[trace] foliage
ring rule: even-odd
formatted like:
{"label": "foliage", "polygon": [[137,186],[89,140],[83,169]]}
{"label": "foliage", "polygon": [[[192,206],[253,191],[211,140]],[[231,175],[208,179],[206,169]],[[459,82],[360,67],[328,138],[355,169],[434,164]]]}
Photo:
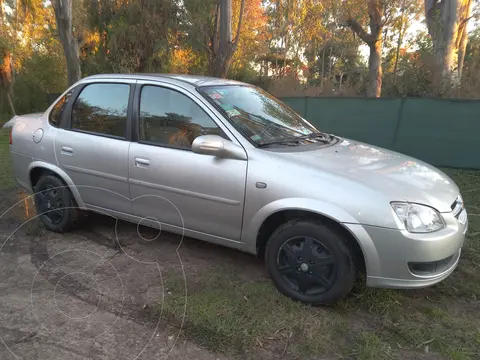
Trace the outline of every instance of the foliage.
{"label": "foliage", "polygon": [[[362,96],[367,92],[368,76],[368,49],[360,36],[348,26],[347,19],[353,19],[367,32],[371,31],[367,3],[359,0],[245,0],[243,22],[237,48],[227,77],[256,84],[282,95],[337,95]],[[82,76],[98,73],[121,72],[167,72],[209,75],[212,64],[212,41],[219,31],[214,26],[217,13],[217,0],[73,0],[74,37],[79,40]],[[0,25],[0,112],[10,116],[12,112],[8,99],[9,93],[16,112],[26,112],[44,109],[47,104],[46,93],[62,91],[66,85],[66,68],[51,2],[40,0],[0,0],[3,4]],[[420,0],[386,0],[381,3],[383,90],[383,96],[429,96],[438,92],[433,80],[435,61],[433,44],[425,23],[424,2]],[[475,29],[470,34],[466,47],[462,82],[444,92],[443,96],[480,97],[480,31]],[[236,35],[242,0],[232,0],[232,37]],[[479,13],[479,1],[474,1],[473,15]]]}
{"label": "foliage", "polygon": [[[54,93],[63,92],[66,86],[66,75],[64,70],[66,67],[63,57],[59,56],[57,59],[53,59],[49,56],[45,54],[33,54],[30,58],[25,60],[22,67],[17,75],[14,87],[14,91],[15,95],[14,99],[15,109],[17,113],[23,113],[45,111],[48,105],[47,93]],[[59,68],[61,70],[59,75]]]}
{"label": "foliage", "polygon": [[[15,112],[20,113],[45,110],[47,103],[47,93],[62,91],[66,85],[66,67],[62,49],[59,43],[55,29],[55,23],[52,6],[42,0],[15,1],[6,1],[6,5],[13,11],[4,13],[2,29],[0,36],[0,42],[4,56],[8,54],[13,60],[13,69],[10,84],[2,83],[0,95],[0,113],[4,113],[8,117],[13,115],[6,95],[9,91]],[[20,4],[17,9],[16,4]]]}
{"label": "foliage", "polygon": [[[265,40],[267,36],[266,25],[267,18],[261,6],[261,0],[245,0],[245,5],[243,21],[238,47],[235,53],[230,71],[231,76],[238,79],[246,79],[254,77],[252,73],[254,72],[252,65],[265,50]],[[238,25],[240,10],[240,6],[241,0],[233,0],[233,17],[232,28],[236,29]]]}
{"label": "foliage", "polygon": [[170,36],[174,34],[178,23],[176,3],[172,0],[152,0],[120,1],[114,2],[106,0],[89,1],[85,0],[84,4],[88,9],[88,18],[92,34],[89,35],[90,44],[83,46],[85,53],[91,52],[97,58],[94,64],[100,64],[108,71],[124,73],[137,72],[152,72],[168,70]]}
{"label": "foliage", "polygon": [[[429,96],[432,85],[432,69],[433,65],[432,52],[432,43],[430,37],[424,32],[418,34],[416,38],[412,39],[406,48],[401,49],[399,53],[398,65],[396,82],[394,84],[394,73],[390,71],[385,74],[384,81],[384,95],[389,96],[403,96],[414,97]],[[390,51],[385,58],[385,63],[391,63],[384,67],[393,69],[392,62],[396,55],[393,51]],[[407,51],[406,49],[416,47],[416,50]]]}

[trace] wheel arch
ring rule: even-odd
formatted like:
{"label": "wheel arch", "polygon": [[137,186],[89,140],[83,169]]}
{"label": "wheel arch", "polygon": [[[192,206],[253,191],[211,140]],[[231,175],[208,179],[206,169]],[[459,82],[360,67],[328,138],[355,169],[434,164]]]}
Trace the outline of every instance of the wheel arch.
{"label": "wheel arch", "polygon": [[77,188],[67,173],[57,166],[52,164],[41,161],[33,161],[29,166],[28,170],[30,185],[33,193],[34,187],[39,178],[45,173],[49,173],[54,175],[60,178],[69,188],[79,208],[86,210],[85,204],[83,201]]}
{"label": "wheel arch", "polygon": [[244,236],[249,236],[250,252],[257,254],[257,256],[263,257],[268,239],[278,226],[294,218],[311,218],[319,220],[334,228],[345,237],[354,251],[356,264],[359,270],[366,272],[368,268],[368,259],[366,255],[365,248],[371,248],[369,243],[366,247],[360,239],[355,236],[344,223],[359,223],[356,219],[341,209],[330,204],[320,203],[311,199],[287,199],[290,201],[279,200],[283,206],[276,202],[268,205],[257,212],[251,225]]}

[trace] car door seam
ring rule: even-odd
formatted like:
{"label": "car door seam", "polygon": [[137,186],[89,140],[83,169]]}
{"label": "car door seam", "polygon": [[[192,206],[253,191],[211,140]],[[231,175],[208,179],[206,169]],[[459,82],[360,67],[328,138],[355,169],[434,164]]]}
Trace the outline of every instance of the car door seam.
{"label": "car door seam", "polygon": [[229,199],[200,193],[195,192],[171,187],[133,179],[129,179],[129,182],[136,185],[149,187],[154,189],[190,196],[199,198],[230,205],[235,206],[239,205],[241,203],[238,201]]}
{"label": "car door seam", "polygon": [[73,171],[80,172],[88,174],[102,177],[114,180],[126,182],[127,182],[129,178],[116,175],[114,175],[89,169],[81,168],[70,165],[63,165],[65,169],[67,169]]}

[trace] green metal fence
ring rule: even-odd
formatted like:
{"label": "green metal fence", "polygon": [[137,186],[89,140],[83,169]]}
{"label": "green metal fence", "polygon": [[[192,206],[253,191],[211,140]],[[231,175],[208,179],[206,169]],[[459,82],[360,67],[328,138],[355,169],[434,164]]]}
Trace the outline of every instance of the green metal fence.
{"label": "green metal fence", "polygon": [[396,99],[392,98],[369,99],[363,98],[330,98],[291,97],[280,99],[320,129],[332,133],[345,137],[401,152],[438,166],[443,166],[480,169],[480,101],[474,100],[413,98]]}

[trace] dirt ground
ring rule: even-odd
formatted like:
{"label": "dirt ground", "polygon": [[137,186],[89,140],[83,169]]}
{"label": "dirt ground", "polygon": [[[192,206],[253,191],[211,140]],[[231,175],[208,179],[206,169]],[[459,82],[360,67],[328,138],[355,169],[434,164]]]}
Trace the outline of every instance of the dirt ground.
{"label": "dirt ground", "polygon": [[[226,359],[226,357],[213,353],[179,337],[179,328],[167,326],[160,313],[153,317],[149,311],[149,305],[171,295],[171,291],[165,288],[164,271],[182,276],[182,268],[193,269],[213,261],[232,264],[240,260],[243,266],[250,262],[258,276],[262,276],[262,268],[254,259],[227,250],[186,239],[178,251],[181,238],[170,234],[147,228],[140,228],[137,233],[137,226],[99,215],[90,215],[79,230],[63,235],[45,231],[35,217],[34,205],[19,189],[1,193],[0,220],[0,235],[2,239],[0,254],[0,312],[2,319],[0,327],[0,337],[3,344],[0,354],[1,359],[160,359]],[[158,236],[154,241],[149,240]]]}

